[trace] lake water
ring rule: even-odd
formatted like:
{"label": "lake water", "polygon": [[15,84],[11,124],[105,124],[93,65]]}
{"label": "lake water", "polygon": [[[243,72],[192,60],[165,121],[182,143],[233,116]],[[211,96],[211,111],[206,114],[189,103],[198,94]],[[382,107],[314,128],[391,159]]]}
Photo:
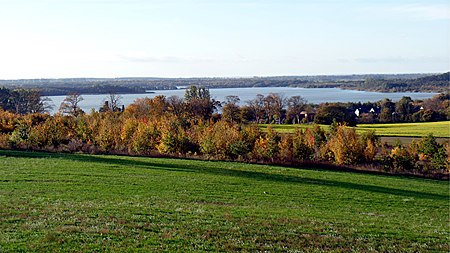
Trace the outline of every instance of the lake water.
{"label": "lake water", "polygon": [[[244,104],[248,101],[255,98],[257,94],[267,95],[270,93],[277,93],[285,97],[297,96],[298,95],[304,98],[310,103],[318,104],[325,102],[374,102],[386,98],[396,101],[400,100],[404,96],[408,96],[414,99],[423,99],[430,98],[437,93],[401,92],[395,93],[372,92],[351,90],[344,90],[336,88],[302,88],[280,87],[256,87],[254,88],[228,88],[210,89],[211,96],[216,100],[225,101],[225,97],[231,95],[238,95],[241,101],[240,104]],[[184,98],[185,89],[177,90],[157,90],[153,93],[141,94],[125,94],[121,95],[121,102],[126,106],[134,102],[137,98],[141,98],[145,97],[152,98],[158,95],[163,95],[167,97],[175,95]],[[92,107],[97,111],[107,98],[107,94],[101,95],[81,95],[85,99],[79,105],[85,112],[89,113]],[[49,96],[55,106],[52,113],[57,111],[61,103],[66,96]]]}

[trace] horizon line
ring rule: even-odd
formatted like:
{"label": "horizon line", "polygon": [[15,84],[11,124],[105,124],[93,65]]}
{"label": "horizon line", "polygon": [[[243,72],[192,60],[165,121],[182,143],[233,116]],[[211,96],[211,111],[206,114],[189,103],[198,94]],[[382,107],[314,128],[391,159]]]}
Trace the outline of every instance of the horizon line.
{"label": "horizon line", "polygon": [[446,71],[440,72],[412,72],[384,73],[363,73],[341,74],[314,74],[292,75],[260,75],[238,76],[204,76],[176,77],[168,77],[146,76],[130,76],[108,77],[59,77],[37,78],[26,78],[4,79],[0,79],[0,81],[12,81],[35,80],[52,80],[75,79],[233,79],[256,78],[263,78],[286,77],[310,77],[333,76],[354,76],[377,75],[429,75],[450,73],[450,70]]}

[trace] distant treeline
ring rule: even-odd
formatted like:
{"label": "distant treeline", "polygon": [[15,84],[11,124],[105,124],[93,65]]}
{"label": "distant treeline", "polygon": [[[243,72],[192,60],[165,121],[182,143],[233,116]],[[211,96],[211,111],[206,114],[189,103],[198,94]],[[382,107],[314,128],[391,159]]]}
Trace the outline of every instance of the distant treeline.
{"label": "distant treeline", "polygon": [[358,83],[353,83],[349,85],[343,85],[342,87],[351,89],[356,88],[362,90],[374,91],[391,92],[404,92],[408,91],[417,92],[448,92],[450,88],[450,72],[442,74],[411,79],[393,79],[389,80],[385,79],[367,78],[364,82]]}
{"label": "distant treeline", "polygon": [[67,95],[72,93],[87,94],[100,94],[113,93],[120,94],[143,93],[149,90],[161,90],[176,89],[181,86],[199,85],[209,88],[265,87],[292,87],[315,88],[338,88],[355,89],[375,91],[420,91],[447,92],[449,83],[449,72],[441,75],[419,74],[408,74],[388,75],[384,74],[364,75],[333,75],[311,76],[291,76],[269,77],[233,78],[79,78],[55,79],[0,80],[0,86],[5,86],[12,89],[21,88],[26,88],[39,89],[44,96],[59,95]]}

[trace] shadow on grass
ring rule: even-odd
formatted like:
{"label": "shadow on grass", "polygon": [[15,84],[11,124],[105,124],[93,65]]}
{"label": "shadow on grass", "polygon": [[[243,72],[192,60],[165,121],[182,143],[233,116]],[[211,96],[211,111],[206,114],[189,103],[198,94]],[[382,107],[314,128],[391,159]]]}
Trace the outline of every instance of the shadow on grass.
{"label": "shadow on grass", "polygon": [[[320,179],[307,177],[286,175],[263,173],[264,172],[236,170],[224,168],[217,168],[216,166],[208,166],[208,162],[202,163],[202,166],[196,166],[188,164],[180,164],[180,159],[173,159],[174,163],[167,164],[158,162],[158,160],[150,158],[143,158],[138,160],[134,159],[128,159],[131,157],[120,157],[93,155],[70,154],[35,152],[11,151],[0,150],[0,156],[13,157],[38,158],[56,158],[82,162],[86,162],[106,164],[110,164],[151,169],[170,171],[205,173],[216,175],[225,176],[239,177],[257,180],[284,183],[294,183],[325,186],[357,190],[374,193],[378,193],[426,199],[445,200],[449,200],[449,196],[445,195],[421,192],[412,190],[407,190],[347,182],[336,181],[327,179]],[[209,162],[212,165],[216,162]]]}

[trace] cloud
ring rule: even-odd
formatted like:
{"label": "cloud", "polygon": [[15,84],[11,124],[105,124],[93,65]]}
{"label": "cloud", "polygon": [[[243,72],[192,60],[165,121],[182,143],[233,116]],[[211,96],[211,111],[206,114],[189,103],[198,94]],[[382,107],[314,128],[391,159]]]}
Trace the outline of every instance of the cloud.
{"label": "cloud", "polygon": [[125,55],[117,55],[119,59],[120,59],[131,62],[144,63],[165,63],[163,62],[169,63],[173,63],[182,62],[185,60],[184,59],[177,57],[166,56],[164,57],[141,56]]}
{"label": "cloud", "polygon": [[417,20],[426,20],[430,21],[437,20],[450,20],[450,4],[409,4],[407,5],[402,5],[390,8],[391,9],[387,10],[393,14],[399,15]]}
{"label": "cloud", "polygon": [[152,56],[142,53],[124,53],[120,54],[117,54],[117,58],[130,62],[139,63],[193,63],[210,62],[214,62],[215,60],[208,58],[183,57],[167,56]]}
{"label": "cloud", "polygon": [[362,63],[413,63],[411,62],[418,63],[420,62],[425,63],[446,62],[448,63],[449,61],[450,60],[444,57],[366,57],[364,58],[358,58],[354,59],[355,62]]}

